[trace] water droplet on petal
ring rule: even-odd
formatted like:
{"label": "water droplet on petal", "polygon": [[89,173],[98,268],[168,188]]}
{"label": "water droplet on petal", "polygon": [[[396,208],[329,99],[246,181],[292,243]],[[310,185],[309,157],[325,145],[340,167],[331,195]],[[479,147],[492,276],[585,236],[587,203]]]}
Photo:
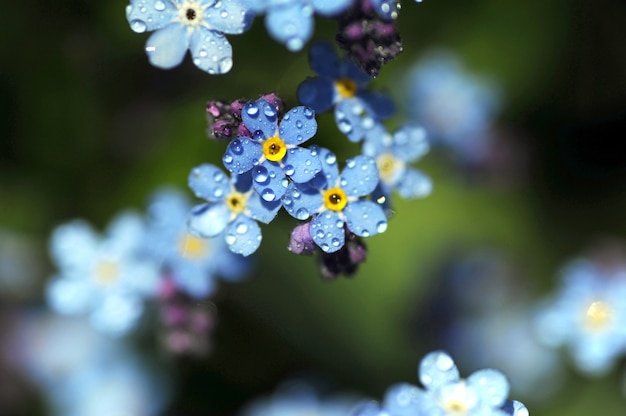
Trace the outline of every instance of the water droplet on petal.
{"label": "water droplet on petal", "polygon": [[137,33],[142,33],[146,31],[147,27],[146,23],[142,20],[138,19],[135,19],[130,22],[130,26],[133,31]]}
{"label": "water droplet on petal", "polygon": [[376,225],[376,229],[378,233],[382,233],[387,230],[388,225],[386,221],[381,221]]}
{"label": "water droplet on petal", "polygon": [[270,119],[274,119],[276,116],[276,111],[270,106],[265,106],[264,111],[265,116]]}
{"label": "water droplet on petal", "polygon": [[437,357],[436,361],[436,365],[439,370],[444,371],[449,371],[454,365],[454,363],[450,356],[446,354],[441,354]]}
{"label": "water droplet on petal", "polygon": [[293,175],[295,172],[295,168],[293,167],[294,166],[289,164],[284,167],[284,173],[289,176]]}
{"label": "water droplet on petal", "polygon": [[331,240],[331,244],[335,247],[338,247],[340,244],[340,240],[336,238],[334,238]]}
{"label": "water droplet on petal", "polygon": [[253,178],[255,182],[262,184],[268,181],[268,170],[263,166],[256,166],[253,171]]}
{"label": "water droplet on petal", "polygon": [[251,117],[257,117],[259,113],[259,109],[256,103],[252,103],[246,110],[246,113]]}
{"label": "water droplet on petal", "polygon": [[221,12],[220,15],[223,18],[227,18],[228,16],[228,12],[225,10]]}
{"label": "water droplet on petal", "polygon": [[231,164],[233,161],[233,157],[229,154],[225,154],[223,157],[223,162],[226,164]]}
{"label": "water droplet on petal", "polygon": [[318,229],[316,233],[316,237],[320,239],[323,238],[324,238],[325,234],[323,230],[322,229]]}
{"label": "water droplet on petal", "polygon": [[216,198],[220,198],[224,193],[222,189],[220,188],[216,188],[213,193],[213,196]]}
{"label": "water droplet on petal", "polygon": [[343,120],[338,121],[338,127],[341,132],[345,134],[349,134],[352,130],[353,128],[351,123],[346,119],[341,119]]}
{"label": "water droplet on petal", "polygon": [[235,244],[237,238],[235,235],[231,234],[227,234],[225,238],[226,243],[230,246],[231,245]]}
{"label": "water droplet on petal", "polygon": [[295,126],[297,127],[295,128],[301,129],[303,126],[303,124],[301,120],[297,120]]}
{"label": "water droplet on petal", "polygon": [[332,153],[328,153],[325,158],[325,160],[328,165],[332,165],[336,163],[336,156]]}
{"label": "water droplet on petal", "polygon": [[233,65],[233,61],[231,57],[226,57],[219,61],[218,65],[218,69],[219,73],[225,73],[229,72]]}
{"label": "water droplet on petal", "polygon": [[248,227],[247,224],[243,223],[239,223],[236,227],[236,232],[239,234],[244,234],[248,231]]}
{"label": "water droplet on petal", "polygon": [[164,10],[166,6],[164,2],[160,0],[159,0],[154,3],[154,8],[158,11],[162,11]]}
{"label": "water droplet on petal", "polygon": [[300,208],[296,211],[295,216],[296,218],[302,220],[304,220],[308,218],[310,214],[309,213],[308,209],[304,208]]}
{"label": "water droplet on petal", "polygon": [[275,200],[276,199],[276,195],[274,191],[268,188],[267,188],[262,191],[261,196],[264,200],[270,202]]}
{"label": "water droplet on petal", "polygon": [[305,117],[309,119],[313,118],[314,114],[313,110],[308,107],[305,107],[303,113]]}
{"label": "water droplet on petal", "polygon": [[241,155],[243,152],[243,147],[241,144],[240,140],[236,139],[231,142],[230,150],[237,155]]}
{"label": "water droplet on petal", "polygon": [[304,43],[302,39],[295,37],[294,37],[287,40],[286,45],[289,50],[293,52],[298,51],[303,47]]}
{"label": "water droplet on petal", "polygon": [[223,179],[224,181],[225,175],[220,171],[216,171],[215,173],[214,171],[213,177],[214,181],[219,182],[221,182]]}
{"label": "water droplet on petal", "polygon": [[346,167],[349,168],[354,168],[356,164],[356,162],[352,159],[351,159],[346,162]]}
{"label": "water droplet on petal", "polygon": [[368,237],[370,236],[370,232],[366,229],[364,229],[361,231],[361,235],[364,237]]}
{"label": "water droplet on petal", "polygon": [[324,252],[328,252],[330,248],[328,244],[324,243],[320,246],[321,248]]}

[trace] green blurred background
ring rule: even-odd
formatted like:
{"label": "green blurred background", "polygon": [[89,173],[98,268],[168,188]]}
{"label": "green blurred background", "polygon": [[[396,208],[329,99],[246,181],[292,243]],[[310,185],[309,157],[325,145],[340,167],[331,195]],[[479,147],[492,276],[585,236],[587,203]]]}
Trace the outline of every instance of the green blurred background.
{"label": "green blurred background", "polygon": [[[525,168],[515,181],[498,183],[470,179],[443,155],[434,151],[417,165],[434,180],[434,194],[421,201],[396,201],[388,232],[367,241],[370,256],[355,277],[322,282],[313,259],[289,254],[285,249],[294,221],[283,212],[277,222],[263,228],[264,237],[251,278],[240,284],[223,284],[214,299],[220,314],[213,355],[203,360],[178,360],[171,367],[178,386],[167,415],[229,415],[252,398],[271,392],[280,381],[295,375],[312,373],[329,380],[337,391],[353,391],[379,399],[390,384],[400,381],[416,382],[416,364],[427,350],[420,334],[411,333],[411,319],[436,282],[442,263],[455,252],[490,246],[507,255],[524,271],[530,292],[538,296],[554,288],[558,269],[601,236],[623,237],[626,232],[626,159],[621,146],[626,126],[626,2],[619,0],[528,0],[524,2],[493,0],[425,0],[421,5],[405,0],[398,24],[405,52],[384,68],[372,87],[390,92],[402,106],[403,75],[425,51],[441,46],[456,51],[471,71],[492,77],[501,85],[505,106],[495,125],[511,133],[511,139],[527,151]],[[79,216],[102,228],[119,211],[130,206],[144,211],[149,193],[166,183],[185,190],[188,171],[202,162],[220,163],[224,145],[206,139],[205,103],[214,99],[255,98],[261,93],[276,91],[290,107],[296,105],[295,88],[310,72],[305,51],[293,54],[269,38],[259,17],[247,34],[229,37],[234,49],[234,67],[228,75],[214,77],[197,70],[188,57],[182,66],[167,72],[150,66],[142,48],[148,36],[132,33],[125,19],[123,1],[108,2],[24,0],[6,3],[0,17],[0,228],[32,240],[43,263],[41,281],[28,294],[0,294],[4,307],[41,303],[43,281],[54,270],[46,252],[48,233],[56,225]],[[515,397],[527,403],[533,416],[625,415],[622,364],[608,376],[590,381],[571,370],[564,387],[549,401],[535,402],[532,397]],[[333,148],[341,159],[358,153],[358,148],[338,135],[330,115],[322,115],[316,143]],[[337,26],[333,21],[317,19],[314,39],[332,40]],[[389,122],[392,126],[404,121],[400,115]]]}

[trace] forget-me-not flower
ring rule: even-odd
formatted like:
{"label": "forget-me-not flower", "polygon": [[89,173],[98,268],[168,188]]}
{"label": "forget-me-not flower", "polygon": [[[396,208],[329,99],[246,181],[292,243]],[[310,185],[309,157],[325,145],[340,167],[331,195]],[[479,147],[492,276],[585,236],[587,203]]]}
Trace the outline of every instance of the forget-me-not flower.
{"label": "forget-me-not flower", "polygon": [[230,180],[224,172],[216,166],[208,164],[204,164],[192,169],[189,178],[189,185],[197,197],[207,200],[208,203],[197,205],[192,209],[188,224],[190,231],[197,236],[204,238],[214,237],[224,232],[226,244],[232,252],[246,256],[255,252],[260,245],[262,237],[260,228],[255,220],[268,223],[274,219],[281,206],[280,200],[270,201],[263,200],[259,194],[252,189],[252,177],[249,172],[241,175],[236,175]]}
{"label": "forget-me-not flower", "polygon": [[275,107],[264,99],[246,103],[242,111],[242,119],[245,126],[253,134],[252,138],[243,136],[231,141],[222,159],[225,167],[232,173],[241,174],[251,171],[254,189],[268,202],[279,200],[285,193],[289,184],[288,176],[292,181],[300,183],[310,181],[321,169],[321,163],[315,153],[308,149],[299,146],[314,136],[317,130],[317,124],[313,110],[304,106],[294,107],[286,113],[278,124],[278,114]]}
{"label": "forget-me-not flower", "polygon": [[180,65],[188,49],[191,53],[195,66],[211,74],[220,74],[228,72],[233,65],[232,48],[224,34],[239,34],[244,32],[250,24],[252,16],[239,0],[132,0],[126,9],[126,15],[132,30],[136,32],[155,31],[148,39],[145,48],[151,63],[157,67],[168,69]]}
{"label": "forget-me-not flower", "polygon": [[312,35],[314,26],[314,13],[329,17],[339,14],[350,6],[354,0],[241,0],[245,7],[249,8],[257,14],[266,13],[265,24],[268,32],[275,40],[286,45],[290,51],[299,51]]}
{"label": "forget-me-not flower", "polygon": [[224,240],[200,238],[189,232],[187,222],[191,206],[183,194],[172,189],[159,191],[153,196],[148,211],[148,218],[147,249],[168,271],[176,287],[194,297],[199,298],[211,295],[215,289],[215,281],[218,277],[228,280],[235,281],[241,279],[246,269],[246,262],[240,257],[228,250]]}
{"label": "forget-me-not flower", "polygon": [[344,223],[352,233],[362,237],[369,237],[387,230],[387,218],[382,208],[373,201],[359,199],[369,194],[376,188],[379,180],[378,170],[374,159],[366,156],[360,155],[348,160],[340,176],[335,155],[326,149],[319,149],[320,159],[323,163],[323,171],[311,182],[304,184],[292,183],[283,199],[283,205],[288,212],[297,219],[304,220],[312,216],[309,232],[314,241],[324,252],[331,253],[341,249],[345,242]]}
{"label": "forget-me-not flower", "polygon": [[143,311],[143,300],[147,297],[153,297],[156,293],[160,276],[158,264],[152,259],[140,254],[145,243],[145,227],[141,218],[137,214],[125,213],[116,218],[109,227],[106,234],[101,237],[84,221],[75,221],[62,225],[54,230],[50,244],[51,254],[60,270],[49,283],[47,289],[48,302],[52,309],[59,313],[68,315],[89,314],[92,325],[97,329],[112,335],[123,335],[130,331],[137,323]]}
{"label": "forget-me-not flower", "polygon": [[374,120],[382,120],[390,116],[396,110],[393,101],[385,95],[368,91],[363,88],[372,79],[350,60],[344,57],[340,60],[334,48],[329,42],[321,41],[312,45],[309,52],[309,61],[311,68],[319,75],[304,81],[299,85],[297,93],[299,101],[303,104],[310,107],[317,113],[326,111],[335,106],[335,118],[339,128],[353,142],[359,141],[363,136],[365,131],[374,124]]}

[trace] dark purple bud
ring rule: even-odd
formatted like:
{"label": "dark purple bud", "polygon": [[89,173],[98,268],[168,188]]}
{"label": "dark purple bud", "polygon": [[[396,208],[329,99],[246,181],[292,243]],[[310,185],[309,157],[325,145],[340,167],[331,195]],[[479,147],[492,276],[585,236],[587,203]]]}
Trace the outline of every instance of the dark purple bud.
{"label": "dark purple bud", "polygon": [[306,222],[296,226],[291,233],[290,241],[288,246],[288,250],[296,254],[311,255],[317,250],[317,246],[313,240],[310,234],[310,222]]}

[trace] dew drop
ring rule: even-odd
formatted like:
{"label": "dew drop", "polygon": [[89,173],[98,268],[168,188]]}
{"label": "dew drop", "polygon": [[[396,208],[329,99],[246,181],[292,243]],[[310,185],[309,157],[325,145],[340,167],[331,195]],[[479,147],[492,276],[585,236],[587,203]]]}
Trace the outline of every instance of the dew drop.
{"label": "dew drop", "polygon": [[274,191],[268,188],[267,188],[262,191],[261,196],[264,200],[270,202],[275,200],[276,199],[276,195]]}
{"label": "dew drop", "polygon": [[289,181],[285,178],[281,180],[281,184],[284,188],[288,188],[289,184]]}
{"label": "dew drop", "polygon": [[228,12],[225,10],[221,12],[220,15],[223,18],[227,18],[228,16]]}
{"label": "dew drop", "polygon": [[365,237],[369,237],[370,235],[370,234],[369,230],[365,229],[364,228],[361,232],[361,236]]}
{"label": "dew drop", "polygon": [[319,240],[320,239],[324,238],[325,234],[323,230],[321,229],[319,229],[318,231],[317,229],[316,236]]}
{"label": "dew drop", "polygon": [[295,124],[296,128],[301,129],[303,126],[303,124],[301,120],[297,120]]}
{"label": "dew drop", "polygon": [[235,244],[237,238],[235,235],[231,234],[227,234],[225,238],[226,243],[230,246],[231,245]]}
{"label": "dew drop", "polygon": [[243,152],[243,147],[238,139],[236,139],[231,142],[230,150],[237,155],[241,155]]}
{"label": "dew drop", "polygon": [[225,175],[220,171],[216,171],[213,175],[213,177],[214,181],[219,182],[221,182],[225,177]]}
{"label": "dew drop", "polygon": [[226,164],[231,164],[233,161],[233,157],[229,154],[225,154],[223,157],[223,162]]}
{"label": "dew drop", "polygon": [[362,120],[362,127],[365,129],[371,129],[374,125],[375,124],[373,119],[371,117],[367,117]]}
{"label": "dew drop", "polygon": [[324,252],[328,252],[330,248],[328,244],[324,243],[320,246],[321,248]]}
{"label": "dew drop", "polygon": [[243,223],[239,223],[236,227],[236,232],[239,234],[244,234],[248,231],[248,227],[247,224]]}
{"label": "dew drop", "polygon": [[233,65],[233,61],[230,57],[226,57],[219,61],[218,65],[218,69],[219,73],[224,73],[229,72]]}
{"label": "dew drop", "polygon": [[264,111],[265,116],[270,119],[274,119],[276,116],[276,111],[270,106],[265,106]]}
{"label": "dew drop", "polygon": [[387,222],[385,221],[381,221],[376,225],[376,229],[378,233],[382,233],[385,232],[388,226]]}
{"label": "dew drop", "polygon": [[159,0],[155,2],[154,5],[155,10],[159,11],[163,11],[164,10],[166,6],[164,2],[160,0]]}
{"label": "dew drop", "polygon": [[338,122],[338,127],[341,132],[345,134],[349,134],[352,130],[353,129],[352,125],[348,120],[344,119],[343,119]]}
{"label": "dew drop", "polygon": [[268,181],[268,170],[263,166],[256,166],[253,171],[253,178],[255,182],[262,184]]}
{"label": "dew drop", "polygon": [[441,371],[449,371],[454,365],[452,358],[445,354],[440,354],[437,358],[436,360],[436,364],[437,368]]}
{"label": "dew drop", "polygon": [[284,167],[284,173],[289,176],[293,175],[295,172],[295,168],[290,164],[289,164]]}
{"label": "dew drop", "polygon": [[302,220],[304,220],[308,218],[310,214],[309,213],[308,209],[304,208],[300,208],[296,211],[295,216],[296,218]]}
{"label": "dew drop", "polygon": [[336,162],[336,156],[332,153],[328,153],[325,158],[325,160],[328,165],[334,165]]}
{"label": "dew drop", "polygon": [[216,198],[220,198],[224,193],[222,189],[220,188],[216,188],[213,193],[213,196]]}
{"label": "dew drop", "polygon": [[295,37],[294,37],[287,40],[286,45],[289,50],[293,52],[298,51],[303,47],[304,43],[302,39]]}
{"label": "dew drop", "polygon": [[308,107],[305,107],[303,112],[305,117],[310,119],[313,118],[314,114],[313,110]]}
{"label": "dew drop", "polygon": [[331,240],[331,244],[335,247],[338,247],[340,244],[340,240],[336,238],[334,238]]}
{"label": "dew drop", "polygon": [[291,206],[293,203],[293,199],[291,197],[287,196],[285,196],[282,201],[284,206]]}
{"label": "dew drop", "polygon": [[352,159],[351,159],[346,162],[346,167],[349,168],[354,168],[356,164],[356,162]]}
{"label": "dew drop", "polygon": [[142,33],[146,31],[147,27],[146,23],[142,20],[138,19],[135,19],[130,22],[130,26],[133,31],[137,33]]}
{"label": "dew drop", "polygon": [[344,223],[343,220],[339,219],[338,221],[337,219],[336,226],[338,228],[343,228]]}
{"label": "dew drop", "polygon": [[259,110],[258,106],[254,103],[253,103],[246,109],[246,113],[250,116],[253,117],[257,117],[259,112]]}
{"label": "dew drop", "polygon": [[312,165],[312,161],[309,159],[308,158],[305,162],[306,167],[307,166],[311,166]]}

